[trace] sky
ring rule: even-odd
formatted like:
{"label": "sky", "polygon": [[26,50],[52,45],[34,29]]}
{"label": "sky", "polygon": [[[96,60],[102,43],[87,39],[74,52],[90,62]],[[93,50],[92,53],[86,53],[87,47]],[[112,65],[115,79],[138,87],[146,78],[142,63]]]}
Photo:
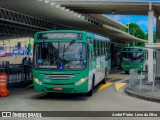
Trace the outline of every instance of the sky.
{"label": "sky", "polygon": [[[132,22],[136,23],[142,28],[145,33],[148,33],[148,16],[143,16],[137,15],[139,16],[133,15],[106,15],[116,21],[121,23],[125,25]],[[156,19],[154,19],[154,31],[156,31]]]}

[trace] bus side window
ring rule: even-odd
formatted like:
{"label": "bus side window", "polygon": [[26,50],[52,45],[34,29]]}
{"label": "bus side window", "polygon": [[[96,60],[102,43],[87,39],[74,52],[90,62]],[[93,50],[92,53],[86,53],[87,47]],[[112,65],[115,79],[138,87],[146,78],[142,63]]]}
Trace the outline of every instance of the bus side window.
{"label": "bus side window", "polygon": [[101,45],[101,42],[102,41],[98,40],[99,46],[99,56],[101,56],[101,47],[102,49]]}
{"label": "bus side window", "polygon": [[148,51],[146,51],[146,59],[148,59]]}
{"label": "bus side window", "polygon": [[108,42],[107,41],[105,42],[106,46],[106,53],[104,54],[109,54],[107,53],[108,51]]}
{"label": "bus side window", "polygon": [[98,57],[100,55],[99,46],[99,41],[97,39],[97,45],[98,53]]}
{"label": "bus side window", "polygon": [[105,51],[104,53],[105,46],[104,45],[104,41],[102,41],[102,53],[104,56]]}
{"label": "bus side window", "polygon": [[89,55],[88,56],[90,60],[94,55],[90,52],[90,44],[93,44],[93,40],[92,42],[91,38],[89,38],[87,39],[88,45],[88,51]]}
{"label": "bus side window", "polygon": [[94,57],[95,55],[94,43],[93,39],[90,38],[90,42],[93,46],[93,51],[91,55],[91,57]]}
{"label": "bus side window", "polygon": [[109,50],[111,46],[109,42],[108,43],[108,48]]}
{"label": "bus side window", "polygon": [[106,41],[104,41],[104,54],[106,54]]}
{"label": "bus side window", "polygon": [[97,52],[96,45],[96,40],[94,39],[93,41],[94,45],[93,43],[94,49],[94,56],[97,56]]}
{"label": "bus side window", "polygon": [[95,47],[96,51],[96,55],[97,57],[99,53],[98,52],[98,42],[99,41],[95,40],[95,44],[96,48]]}
{"label": "bus side window", "polygon": [[103,41],[101,41],[101,55],[105,54],[104,53],[103,48]]}

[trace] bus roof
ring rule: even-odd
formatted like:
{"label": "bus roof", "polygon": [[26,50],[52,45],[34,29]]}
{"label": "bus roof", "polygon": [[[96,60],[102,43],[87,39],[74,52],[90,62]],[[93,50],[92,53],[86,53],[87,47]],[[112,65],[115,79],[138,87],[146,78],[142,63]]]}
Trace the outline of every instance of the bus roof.
{"label": "bus roof", "polygon": [[44,31],[36,32],[35,35],[39,33],[44,33],[57,32],[76,32],[77,34],[77,32],[86,34],[89,38],[90,37],[97,39],[104,40],[104,41],[108,40],[109,42],[109,38],[98,35],[90,32],[78,30],[51,30],[47,31]]}
{"label": "bus roof", "polygon": [[105,37],[95,34],[88,32],[87,31],[87,36],[94,38],[100,40],[98,39],[102,40],[107,41],[105,40],[109,41],[110,39],[106,37]]}

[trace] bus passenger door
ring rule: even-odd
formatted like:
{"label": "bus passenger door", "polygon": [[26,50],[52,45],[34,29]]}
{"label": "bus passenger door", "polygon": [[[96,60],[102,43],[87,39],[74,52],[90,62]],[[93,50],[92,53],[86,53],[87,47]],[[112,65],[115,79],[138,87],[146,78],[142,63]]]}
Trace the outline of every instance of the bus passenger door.
{"label": "bus passenger door", "polygon": [[89,75],[88,84],[88,90],[92,89],[92,82],[95,82],[93,80],[93,76],[95,73],[95,69],[94,69],[96,65],[96,60],[94,56],[93,44],[88,43],[88,51],[87,49],[88,53],[88,67],[89,73],[88,77]]}

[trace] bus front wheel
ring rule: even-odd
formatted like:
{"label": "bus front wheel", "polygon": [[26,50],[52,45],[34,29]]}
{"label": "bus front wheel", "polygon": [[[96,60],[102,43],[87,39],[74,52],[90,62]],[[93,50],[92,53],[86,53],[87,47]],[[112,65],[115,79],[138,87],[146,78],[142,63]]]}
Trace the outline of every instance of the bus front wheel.
{"label": "bus front wheel", "polygon": [[51,96],[49,97],[53,96],[53,93],[52,92],[47,92],[47,96]]}

